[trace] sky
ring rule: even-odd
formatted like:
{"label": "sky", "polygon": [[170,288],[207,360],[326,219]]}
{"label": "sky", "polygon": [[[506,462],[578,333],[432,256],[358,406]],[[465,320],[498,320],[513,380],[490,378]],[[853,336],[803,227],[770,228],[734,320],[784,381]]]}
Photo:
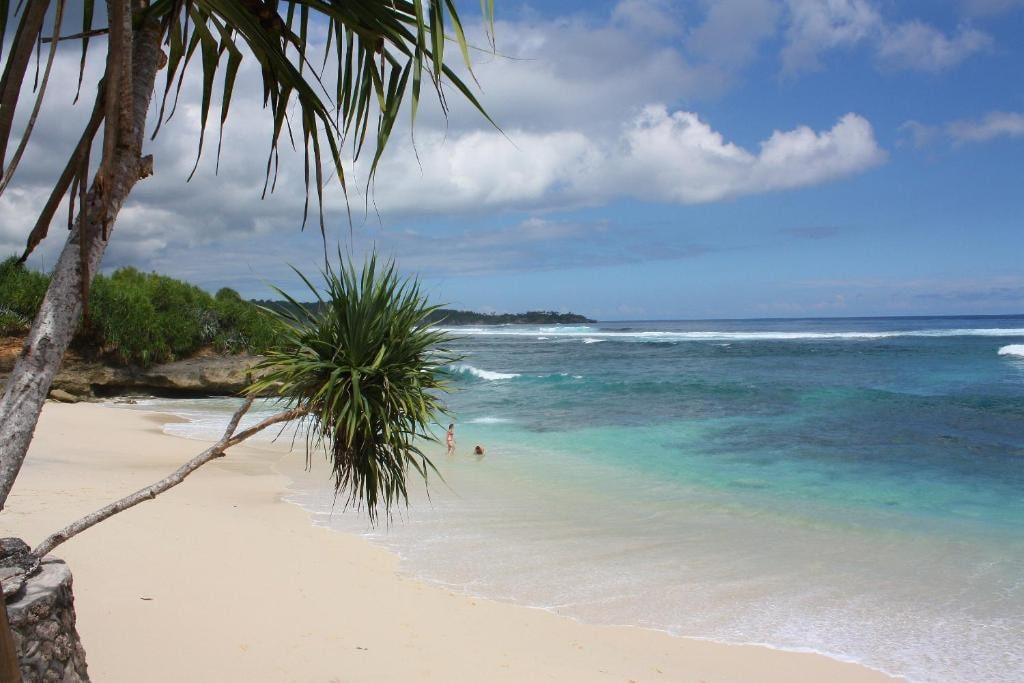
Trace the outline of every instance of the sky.
{"label": "sky", "polygon": [[[652,0],[519,2],[496,0],[496,53],[473,52],[477,94],[501,132],[453,96],[447,120],[435,106],[424,105],[412,132],[406,115],[394,134],[369,196],[364,193],[365,163],[350,168],[352,222],[342,193],[333,187],[326,198],[329,252],[341,249],[359,260],[371,249],[396,259],[403,272],[420,278],[434,301],[459,308],[500,312],[540,309],[579,312],[602,320],[1024,313],[1024,0]],[[260,201],[271,121],[261,104],[258,73],[248,59],[242,65],[217,170],[216,139],[206,145],[196,177],[186,180],[196,159],[200,96],[199,69],[186,83],[176,115],[145,148],[154,155],[156,174],[138,184],[117,223],[103,270],[129,265],[186,279],[212,291],[227,285],[252,298],[273,297],[272,284],[303,298],[302,286],[290,267],[316,273],[325,251],[314,222],[301,231],[303,195],[301,156],[285,154],[275,193]],[[13,183],[0,199],[0,256],[18,252],[81,129],[94,93],[88,84],[78,105],[72,106],[80,54],[76,43],[62,44],[39,124]],[[30,262],[35,268],[51,267],[61,246],[65,213]],[[478,2],[459,3],[473,43],[486,47]],[[103,65],[101,50],[87,64],[86,83],[94,83]]]}

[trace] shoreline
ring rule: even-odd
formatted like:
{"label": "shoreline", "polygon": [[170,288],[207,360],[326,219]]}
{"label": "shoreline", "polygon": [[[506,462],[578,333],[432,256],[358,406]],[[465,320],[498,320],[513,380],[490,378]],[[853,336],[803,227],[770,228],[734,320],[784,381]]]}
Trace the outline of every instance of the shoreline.
{"label": "shoreline", "polygon": [[[786,647],[764,642],[736,642],[701,636],[680,634],[661,628],[623,623],[601,623],[591,622],[559,611],[557,606],[548,606],[531,604],[513,599],[472,592],[457,584],[450,584],[416,574],[406,563],[410,560],[396,549],[385,546],[363,533],[335,529],[327,525],[317,523],[313,518],[318,513],[292,497],[302,495],[302,491],[296,488],[297,480],[291,467],[282,467],[282,459],[272,465],[272,470],[288,479],[288,485],[281,498],[283,502],[298,508],[308,516],[311,525],[334,533],[355,537],[394,557],[401,576],[439,590],[449,591],[466,598],[476,600],[485,600],[521,609],[534,610],[587,627],[633,630],[667,636],[668,638],[731,647],[764,649],[789,654],[822,657],[839,663],[852,665],[886,677],[895,681],[908,681],[906,677],[839,654],[827,652],[808,647]],[[167,434],[173,438],[205,443],[196,438]],[[165,415],[180,420],[178,416],[168,413],[150,413],[154,415]],[[440,445],[437,453],[442,455]]]}
{"label": "shoreline", "polygon": [[[298,485],[282,447],[256,442],[237,447],[158,499],[110,519],[57,549],[76,575],[79,630],[96,680],[215,680],[219,681],[408,680],[593,680],[818,681],[868,681],[901,680],[865,666],[815,652],[796,652],[765,645],[736,645],[634,626],[594,626],[544,608],[479,597],[399,572],[400,556],[362,536],[323,528],[301,504],[287,500]],[[48,403],[22,474],[0,522],[5,534],[23,535],[30,543],[77,516],[152,480],[195,453],[202,441],[164,434],[163,425],[177,418],[171,414],[84,404],[65,406]],[[164,662],[171,648],[186,656]],[[161,661],[161,671],[151,670],[152,661]],[[279,623],[298,624],[282,631]]]}

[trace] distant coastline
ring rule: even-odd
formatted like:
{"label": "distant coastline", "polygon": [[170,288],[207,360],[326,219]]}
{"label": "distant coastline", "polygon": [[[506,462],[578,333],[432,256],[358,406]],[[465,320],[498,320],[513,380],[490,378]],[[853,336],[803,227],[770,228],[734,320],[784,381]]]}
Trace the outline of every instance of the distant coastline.
{"label": "distant coastline", "polygon": [[[453,309],[437,309],[426,319],[431,323],[449,325],[492,325],[525,324],[547,325],[554,324],[591,324],[597,321],[576,313],[561,313],[553,311],[530,311],[519,313],[505,313],[495,314]],[[289,309],[291,305],[288,301],[255,300],[251,302],[263,308],[281,312]],[[315,309],[320,305],[314,302],[301,304],[307,308]]]}
{"label": "distant coastline", "polygon": [[560,324],[589,324],[597,321],[575,313],[560,313],[552,311],[530,311],[523,313],[492,314],[450,309],[440,309],[427,318],[431,322],[452,325],[494,325],[517,324],[537,324],[541,325]]}

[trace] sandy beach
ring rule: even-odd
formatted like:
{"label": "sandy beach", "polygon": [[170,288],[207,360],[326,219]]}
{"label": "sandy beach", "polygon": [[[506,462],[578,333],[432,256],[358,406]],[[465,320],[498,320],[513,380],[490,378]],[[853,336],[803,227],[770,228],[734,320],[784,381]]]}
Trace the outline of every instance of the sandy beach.
{"label": "sandy beach", "polygon": [[[96,682],[163,681],[339,681],[594,681],[765,682],[867,682],[893,679],[869,669],[816,655],[687,639],[636,628],[588,626],[544,611],[460,595],[400,575],[397,557],[364,539],[312,526],[307,512],[282,500],[290,480],[284,473],[301,467],[303,454],[265,443],[230,450],[228,457],[206,466],[177,488],[85,532],[56,550],[74,571],[79,629],[88,655],[90,673]],[[73,519],[158,478],[203,448],[202,443],[164,435],[160,426],[174,417],[86,404],[46,404],[29,456],[0,521],[1,534],[24,537],[31,545]]]}

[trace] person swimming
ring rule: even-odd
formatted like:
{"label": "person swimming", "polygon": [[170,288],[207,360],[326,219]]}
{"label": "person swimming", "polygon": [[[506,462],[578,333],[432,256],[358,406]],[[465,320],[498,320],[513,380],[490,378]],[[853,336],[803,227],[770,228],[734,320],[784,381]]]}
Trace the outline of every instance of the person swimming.
{"label": "person swimming", "polygon": [[485,450],[483,446],[478,444],[474,448],[474,454],[478,456],[482,456],[485,455]]}
{"label": "person swimming", "polygon": [[447,454],[450,455],[454,454],[455,450],[456,444],[454,433],[454,423],[450,423],[447,432],[446,436]]}

